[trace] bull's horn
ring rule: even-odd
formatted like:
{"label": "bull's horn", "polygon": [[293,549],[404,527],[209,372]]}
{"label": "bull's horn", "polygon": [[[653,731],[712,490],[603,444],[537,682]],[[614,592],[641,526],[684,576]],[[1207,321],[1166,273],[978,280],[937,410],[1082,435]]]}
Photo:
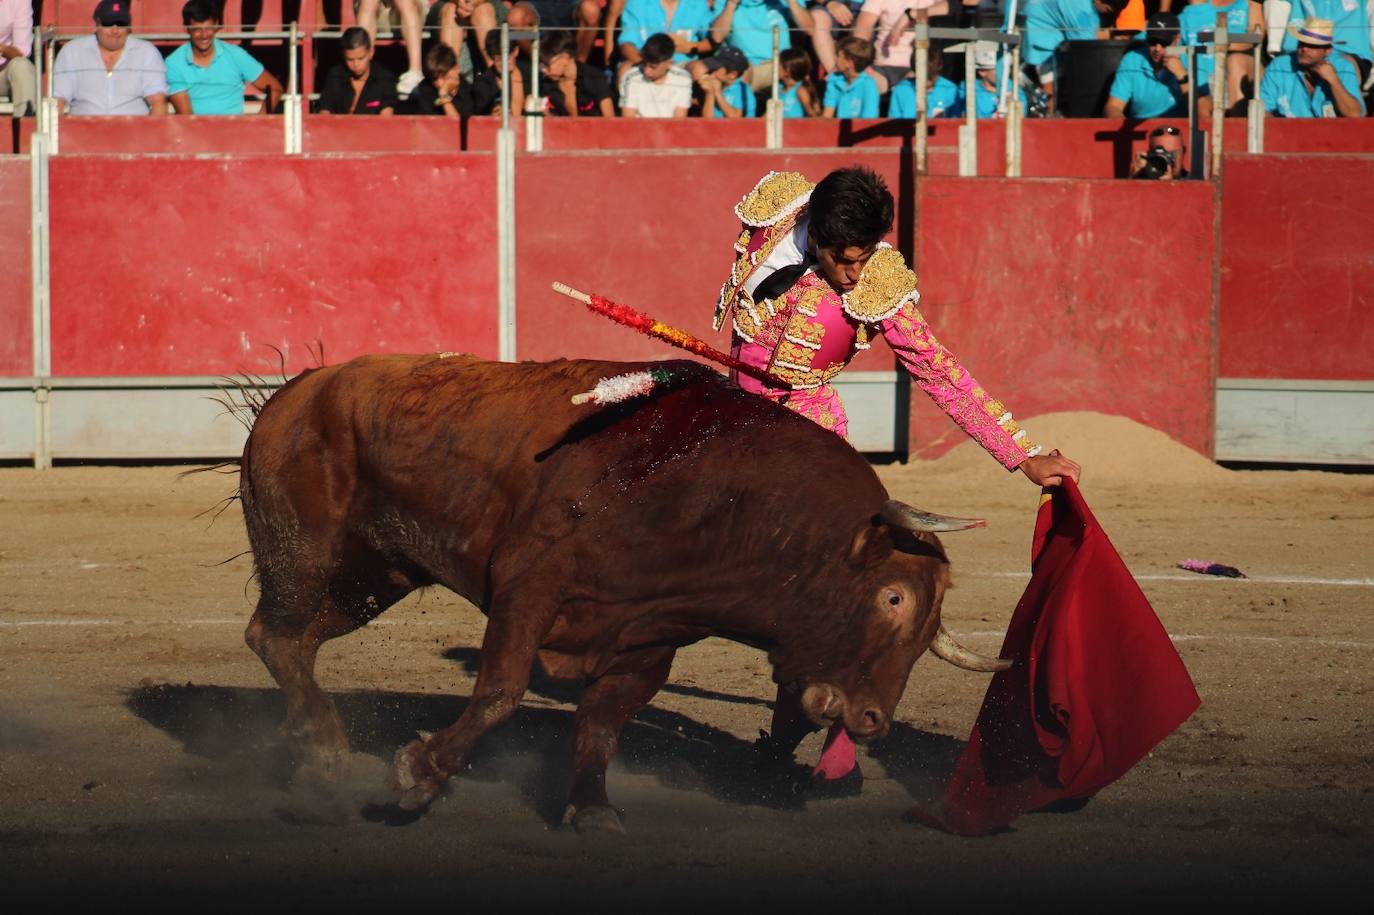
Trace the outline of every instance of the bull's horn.
{"label": "bull's horn", "polygon": [[888,500],[882,505],[881,516],[888,524],[914,532],[950,532],[985,526],[986,520],[955,518],[936,514],[918,509],[896,500]]}
{"label": "bull's horn", "polygon": [[996,672],[1008,669],[1014,664],[1011,660],[980,655],[970,651],[957,643],[941,624],[935,638],[929,648],[935,655],[957,667],[968,670],[986,672]]}

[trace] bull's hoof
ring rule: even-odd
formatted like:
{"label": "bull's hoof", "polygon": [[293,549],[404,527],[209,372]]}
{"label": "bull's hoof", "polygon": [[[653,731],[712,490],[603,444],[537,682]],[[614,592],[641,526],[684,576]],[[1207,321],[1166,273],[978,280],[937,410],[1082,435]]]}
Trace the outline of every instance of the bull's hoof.
{"label": "bull's hoof", "polygon": [[569,806],[564,816],[564,825],[571,825],[578,834],[626,834],[623,815],[610,806],[592,806],[580,809]]}
{"label": "bull's hoof", "polygon": [[445,777],[438,767],[423,740],[417,740],[398,750],[394,758],[392,787],[400,794],[395,803],[402,811],[419,811],[428,806],[440,793]]}

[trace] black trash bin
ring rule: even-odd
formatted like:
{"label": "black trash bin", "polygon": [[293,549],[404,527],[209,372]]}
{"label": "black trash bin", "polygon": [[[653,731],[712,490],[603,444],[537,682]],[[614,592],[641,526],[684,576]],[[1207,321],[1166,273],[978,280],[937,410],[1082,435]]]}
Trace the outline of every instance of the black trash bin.
{"label": "black trash bin", "polygon": [[1066,40],[1056,47],[1056,72],[1055,91],[1057,112],[1064,117],[1100,117],[1109,95],[1109,90],[1121,59],[1134,42],[1129,40]]}

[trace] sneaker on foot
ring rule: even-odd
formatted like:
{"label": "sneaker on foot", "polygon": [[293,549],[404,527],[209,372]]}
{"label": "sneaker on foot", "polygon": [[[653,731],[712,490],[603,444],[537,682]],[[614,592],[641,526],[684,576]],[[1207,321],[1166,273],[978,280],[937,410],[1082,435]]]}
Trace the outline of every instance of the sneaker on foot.
{"label": "sneaker on foot", "polygon": [[420,85],[424,78],[423,74],[418,71],[407,71],[398,79],[397,86],[397,93],[400,98],[405,99]]}

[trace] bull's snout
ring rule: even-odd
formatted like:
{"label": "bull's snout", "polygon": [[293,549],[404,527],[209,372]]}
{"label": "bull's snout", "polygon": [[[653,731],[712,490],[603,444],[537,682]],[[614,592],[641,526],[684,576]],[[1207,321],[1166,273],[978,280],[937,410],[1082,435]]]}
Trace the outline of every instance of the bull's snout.
{"label": "bull's snout", "polygon": [[856,739],[864,740],[882,736],[886,734],[889,726],[887,717],[879,708],[868,708],[855,721],[846,723],[846,727]]}

